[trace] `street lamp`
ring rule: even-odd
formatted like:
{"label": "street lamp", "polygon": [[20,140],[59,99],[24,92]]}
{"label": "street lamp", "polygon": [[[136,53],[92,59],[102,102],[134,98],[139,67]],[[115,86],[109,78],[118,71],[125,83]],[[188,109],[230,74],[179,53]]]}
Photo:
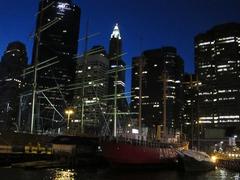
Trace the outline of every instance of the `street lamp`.
{"label": "street lamp", "polygon": [[70,121],[70,116],[75,112],[71,109],[67,109],[66,108],[65,113],[67,116],[67,130],[69,133]]}

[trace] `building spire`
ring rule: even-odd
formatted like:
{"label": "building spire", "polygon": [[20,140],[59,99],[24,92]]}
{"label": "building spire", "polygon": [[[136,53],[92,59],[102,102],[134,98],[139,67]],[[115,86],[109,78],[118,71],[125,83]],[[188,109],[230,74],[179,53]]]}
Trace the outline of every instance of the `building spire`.
{"label": "building spire", "polygon": [[116,38],[120,40],[121,39],[120,32],[118,25],[118,23],[116,23],[116,24],[111,35],[111,39],[114,38]]}

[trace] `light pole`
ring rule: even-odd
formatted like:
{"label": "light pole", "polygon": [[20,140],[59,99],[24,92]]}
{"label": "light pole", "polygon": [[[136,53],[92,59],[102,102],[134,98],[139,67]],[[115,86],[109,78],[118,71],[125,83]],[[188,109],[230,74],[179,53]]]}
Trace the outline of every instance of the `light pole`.
{"label": "light pole", "polygon": [[67,116],[67,131],[69,134],[70,124],[70,116],[75,112],[71,109],[67,109],[66,108],[65,113]]}

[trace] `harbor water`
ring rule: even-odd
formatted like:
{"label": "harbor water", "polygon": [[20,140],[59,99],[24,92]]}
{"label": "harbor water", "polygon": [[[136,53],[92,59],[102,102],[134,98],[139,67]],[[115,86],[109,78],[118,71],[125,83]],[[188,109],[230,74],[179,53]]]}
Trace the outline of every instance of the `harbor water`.
{"label": "harbor water", "polygon": [[94,169],[82,170],[60,169],[52,169],[30,170],[23,169],[5,168],[0,168],[0,180],[135,180],[133,179],[140,180],[199,180],[240,180],[240,175],[238,172],[234,172],[223,169],[218,169],[214,171],[202,173],[188,173],[176,171],[157,170],[151,171],[139,171],[135,170],[133,171],[127,170],[129,171],[106,169],[100,169],[102,170]]}

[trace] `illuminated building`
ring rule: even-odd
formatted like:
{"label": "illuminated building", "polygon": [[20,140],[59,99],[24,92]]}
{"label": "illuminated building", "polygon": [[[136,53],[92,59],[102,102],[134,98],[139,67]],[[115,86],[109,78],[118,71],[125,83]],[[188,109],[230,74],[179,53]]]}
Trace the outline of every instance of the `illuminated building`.
{"label": "illuminated building", "polygon": [[[114,95],[114,88],[117,84],[117,94],[122,96],[126,95],[122,93],[125,93],[125,63],[122,59],[122,40],[119,29],[118,24],[116,24],[111,35],[109,49],[109,68],[112,73],[110,73],[109,78],[109,95]],[[122,98],[117,100],[117,107],[118,111],[126,112],[128,108],[127,102],[126,98],[122,97]],[[114,85],[115,77],[115,69],[117,72],[117,79],[116,84],[115,84]],[[109,104],[112,105],[113,103],[113,101],[109,101]]]}
{"label": "illuminated building", "polygon": [[226,135],[230,135],[240,122],[240,24],[232,23],[216,26],[205,33],[200,34],[195,37],[195,58],[197,74],[199,80],[198,105],[199,121],[202,126],[209,128],[222,128],[228,131]]}
{"label": "illuminated building", "polygon": [[[100,46],[94,46],[91,50],[87,52],[88,56],[80,58],[77,61],[75,83],[76,87],[74,91],[74,106],[75,112],[74,121],[71,128],[79,132],[80,131],[79,127],[81,126],[82,106],[82,102],[84,102],[83,112],[84,114],[83,120],[84,122],[84,132],[89,134],[93,134],[98,135],[102,129],[101,129],[105,124],[106,119],[104,119],[106,111],[107,106],[107,102],[103,100],[106,96],[108,92],[108,76],[107,72],[109,68],[109,60],[104,49],[104,47]],[[84,83],[84,97],[83,95],[82,86]],[[84,62],[86,62],[85,69],[84,66]]]}
{"label": "illuminated building", "polygon": [[185,73],[183,82],[184,96],[184,105],[183,118],[184,122],[182,128],[183,132],[190,138],[192,137],[192,133],[195,134],[196,132],[196,127],[195,125],[197,121],[197,86],[196,75],[192,74],[186,74]]}
{"label": "illuminated building", "polygon": [[21,76],[23,73],[23,69],[26,68],[28,59],[27,58],[27,54],[25,46],[23,43],[16,41],[18,42],[13,42],[9,44],[2,58],[0,65],[0,121],[1,131],[14,131],[18,130],[18,113],[20,98],[19,99],[22,88],[25,86],[25,82],[23,82],[23,77]]}
{"label": "illuminated building", "polygon": [[[139,68],[142,63],[142,98],[142,127],[149,127],[151,129],[157,125],[163,125],[163,113],[164,81],[166,85],[166,124],[169,131],[181,128],[182,121],[183,95],[183,90],[182,86],[184,66],[182,58],[178,55],[176,49],[173,47],[162,47],[164,48],[150,50],[143,52],[142,56],[133,58],[132,67],[132,92],[133,92],[131,100],[131,111],[138,113],[139,109],[139,95],[140,83],[139,78],[140,73]],[[136,115],[133,116],[137,119]]]}
{"label": "illuminated building", "polygon": [[[77,54],[79,32],[80,16],[80,8],[76,5],[73,4],[71,0],[42,0],[39,4],[39,12],[37,18],[36,33],[40,28],[40,43],[38,45],[36,37],[34,43],[32,64],[37,63],[41,63],[50,59],[55,58],[43,65],[49,65],[49,66],[38,71],[37,76],[37,90],[42,90],[57,87],[59,88],[49,90],[37,94],[36,117],[35,115],[36,124],[34,129],[41,131],[43,130],[56,129],[55,124],[64,124],[64,109],[72,102],[72,94],[66,90],[66,86],[73,82],[75,65],[73,57]],[[36,49],[38,47],[38,53],[36,56]],[[50,65],[55,62],[57,64]],[[42,8],[42,12],[40,12]]]}

